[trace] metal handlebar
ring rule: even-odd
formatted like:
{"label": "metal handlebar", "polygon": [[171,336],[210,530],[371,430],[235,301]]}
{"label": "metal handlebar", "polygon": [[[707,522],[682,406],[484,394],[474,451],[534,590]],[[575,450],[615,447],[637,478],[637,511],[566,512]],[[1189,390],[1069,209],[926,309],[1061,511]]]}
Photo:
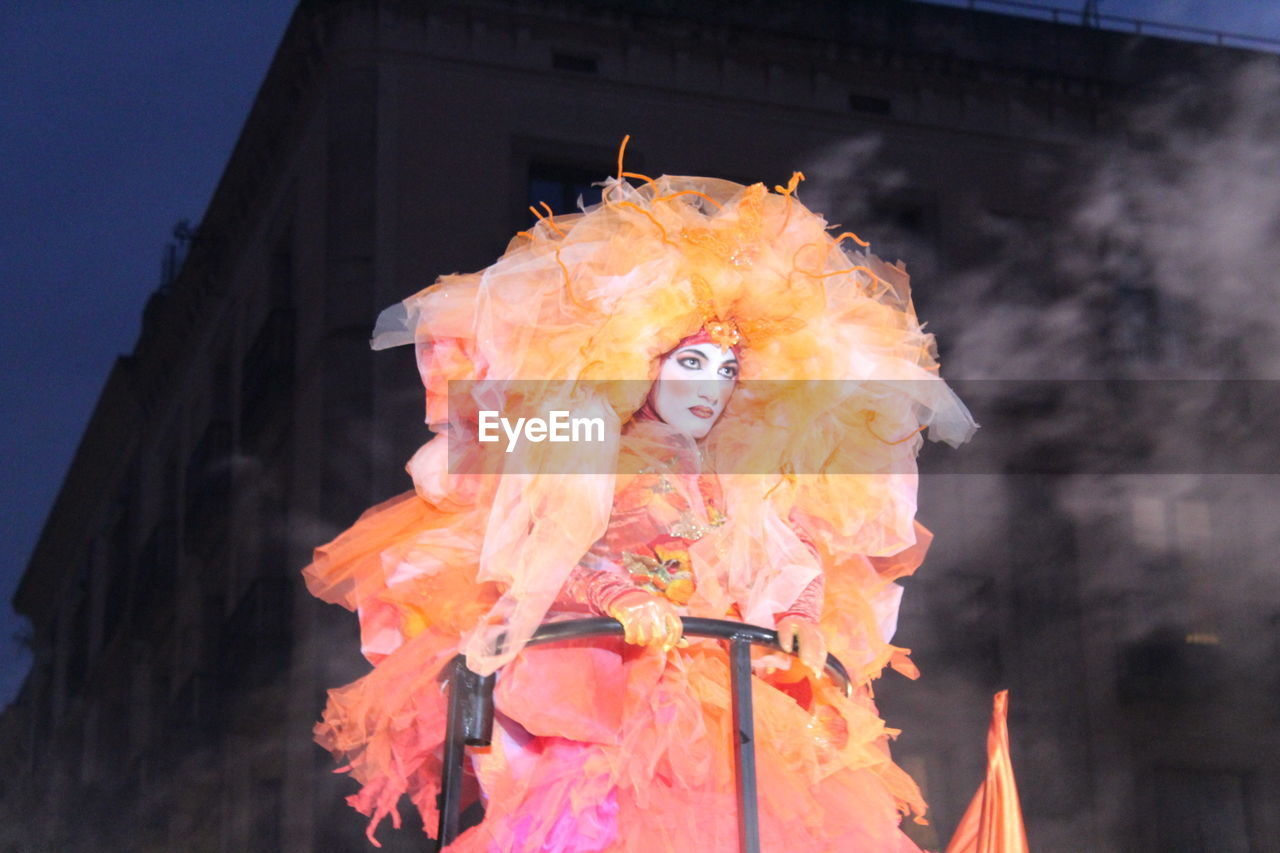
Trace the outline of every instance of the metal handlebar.
{"label": "metal handlebar", "polygon": [[[736,786],[738,798],[739,849],[744,853],[760,853],[754,726],[751,686],[750,644],[779,648],[776,630],[734,621],[692,617],[682,619],[684,635],[720,639],[729,643]],[[441,784],[437,850],[442,850],[458,836],[461,810],[462,759],[465,745],[486,746],[491,742],[494,716],[493,693],[496,675],[480,676],[466,667],[465,655],[458,655],[444,668],[449,675],[447,725]],[[548,623],[538,628],[526,645],[540,645],[566,640],[605,636],[623,636],[623,626],[612,618],[596,617]],[[825,666],[827,672],[841,687],[846,697],[852,694],[852,683],[844,666],[836,657],[828,655]]]}

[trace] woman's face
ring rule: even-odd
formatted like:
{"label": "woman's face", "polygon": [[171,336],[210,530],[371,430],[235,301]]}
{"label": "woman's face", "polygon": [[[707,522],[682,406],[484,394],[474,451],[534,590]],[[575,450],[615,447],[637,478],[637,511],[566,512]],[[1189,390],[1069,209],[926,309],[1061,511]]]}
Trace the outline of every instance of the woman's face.
{"label": "woman's face", "polygon": [[719,418],[733,393],[739,370],[737,358],[732,350],[723,349],[710,342],[682,346],[664,357],[651,396],[654,411],[663,422],[695,439],[704,439]]}

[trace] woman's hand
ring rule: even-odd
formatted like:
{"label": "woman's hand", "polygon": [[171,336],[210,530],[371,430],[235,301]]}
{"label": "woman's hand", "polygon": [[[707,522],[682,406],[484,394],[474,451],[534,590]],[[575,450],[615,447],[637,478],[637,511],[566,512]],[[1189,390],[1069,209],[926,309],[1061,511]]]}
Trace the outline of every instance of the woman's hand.
{"label": "woman's hand", "polygon": [[827,656],[827,643],[818,623],[805,617],[796,615],[786,615],[779,620],[776,628],[780,646],[784,651],[796,653],[802,663],[817,677],[822,677]]}
{"label": "woman's hand", "polygon": [[624,638],[627,643],[660,647],[664,653],[676,647],[680,642],[683,628],[681,619],[674,605],[668,600],[646,591],[638,589],[622,593],[608,606],[608,614],[624,626]]}

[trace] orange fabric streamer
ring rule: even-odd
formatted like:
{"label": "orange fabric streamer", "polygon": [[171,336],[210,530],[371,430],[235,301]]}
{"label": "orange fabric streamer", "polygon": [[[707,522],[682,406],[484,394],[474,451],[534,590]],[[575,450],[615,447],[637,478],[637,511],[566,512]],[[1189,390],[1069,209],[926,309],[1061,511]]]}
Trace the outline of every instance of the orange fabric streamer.
{"label": "orange fabric streamer", "polygon": [[1007,723],[1008,691],[1003,689],[994,696],[992,717],[988,733],[988,767],[986,777],[971,802],[944,853],[1030,853],[1011,761]]}

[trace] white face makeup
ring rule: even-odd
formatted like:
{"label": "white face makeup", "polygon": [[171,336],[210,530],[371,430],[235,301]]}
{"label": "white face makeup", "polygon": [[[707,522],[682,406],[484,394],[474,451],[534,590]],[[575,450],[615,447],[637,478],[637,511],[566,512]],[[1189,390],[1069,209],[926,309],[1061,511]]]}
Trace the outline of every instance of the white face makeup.
{"label": "white face makeup", "polygon": [[723,349],[710,342],[681,346],[664,358],[651,397],[654,410],[663,422],[695,439],[702,439],[708,434],[722,413],[734,390],[739,370],[738,361],[732,350]]}

